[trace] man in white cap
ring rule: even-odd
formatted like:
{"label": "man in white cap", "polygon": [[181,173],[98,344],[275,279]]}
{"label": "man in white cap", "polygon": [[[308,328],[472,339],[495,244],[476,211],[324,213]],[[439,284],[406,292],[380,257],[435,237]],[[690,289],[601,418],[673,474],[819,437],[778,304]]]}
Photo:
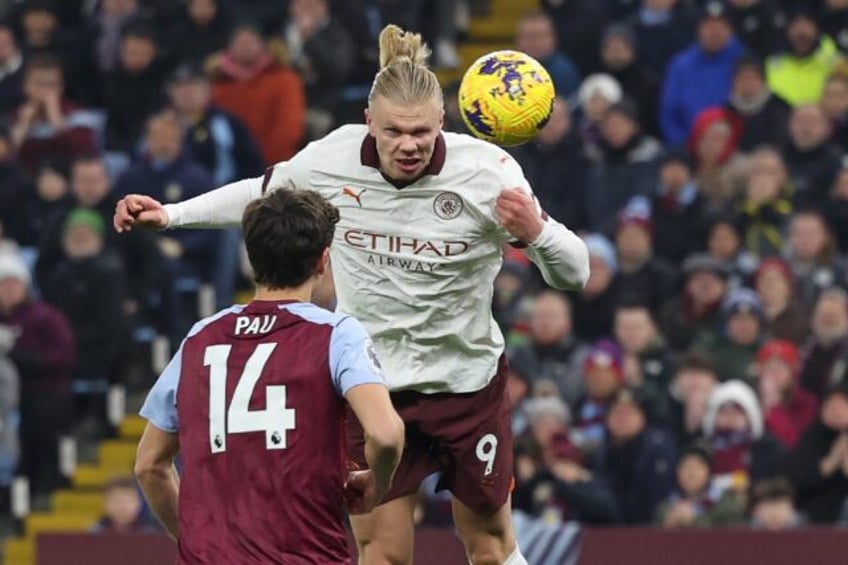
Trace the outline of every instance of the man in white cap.
{"label": "man in white cap", "polygon": [[72,417],[71,374],[76,354],[73,334],[65,317],[47,304],[31,299],[29,295],[30,274],[28,268],[17,255],[7,253],[0,255],[0,356],[7,355],[19,373],[21,385],[20,405],[21,423],[20,435],[23,448],[23,469],[30,479],[32,493],[36,495],[45,494],[60,484],[58,461],[58,440],[61,433],[68,428]]}

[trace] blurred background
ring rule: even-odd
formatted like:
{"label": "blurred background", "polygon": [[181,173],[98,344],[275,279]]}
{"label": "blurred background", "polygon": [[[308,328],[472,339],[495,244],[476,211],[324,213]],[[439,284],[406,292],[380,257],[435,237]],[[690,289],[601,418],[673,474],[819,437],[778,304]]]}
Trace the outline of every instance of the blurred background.
{"label": "blurred background", "polygon": [[[693,560],[718,537],[694,538],[687,532],[752,530],[732,554],[749,562],[797,563],[791,548],[835,552],[814,559],[838,564],[845,554],[828,532],[848,522],[848,158],[848,0],[184,0],[0,0],[0,522],[6,564],[36,563],[36,537],[43,532],[89,532],[100,536],[157,531],[130,474],[143,421],[133,414],[192,322],[234,302],[250,300],[252,289],[238,230],[115,233],[110,224],[116,200],[128,192],[146,193],[163,202],[178,202],[240,178],[254,176],[345,122],[360,122],[377,64],[376,36],[387,22],[421,32],[434,50],[431,62],[446,92],[446,130],[464,131],[456,96],[462,72],[478,56],[501,48],[517,48],[539,59],[552,75],[559,96],[550,121],[534,142],[511,149],[547,212],[586,238],[593,272],[585,292],[572,295],[548,289],[521,251],[507,250],[492,309],[507,339],[516,452],[515,521],[523,551],[533,565],[586,562],[632,538],[612,526],[649,528],[655,553],[684,538]],[[452,536],[448,498],[433,476],[422,488],[417,519],[427,534]],[[777,557],[745,556],[746,540],[767,539]],[[330,309],[336,299],[329,279],[315,300]]]}

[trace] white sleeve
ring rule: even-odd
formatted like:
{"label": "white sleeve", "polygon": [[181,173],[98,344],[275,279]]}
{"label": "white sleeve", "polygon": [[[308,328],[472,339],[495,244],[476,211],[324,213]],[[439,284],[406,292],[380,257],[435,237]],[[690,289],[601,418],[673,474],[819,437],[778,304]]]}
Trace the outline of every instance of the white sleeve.
{"label": "white sleeve", "polygon": [[527,255],[539,269],[546,283],[555,288],[562,290],[578,290],[584,287],[589,277],[589,256],[587,247],[583,240],[566,227],[549,216],[541,208],[519,164],[509,157],[505,160],[501,157],[503,179],[508,183],[504,188],[518,188],[528,193],[536,204],[537,209],[544,220],[542,232],[533,242],[526,246],[510,235],[501,227],[502,236],[514,247],[526,247]]}
{"label": "white sleeve", "polygon": [[241,224],[243,211],[251,201],[262,196],[263,177],[258,177],[237,181],[182,202],[171,204],[166,204],[164,208],[168,217],[168,228],[208,228],[237,226]]}
{"label": "white sleeve", "polygon": [[241,225],[243,212],[249,203],[267,192],[282,188],[294,188],[303,183],[302,174],[304,159],[299,153],[290,161],[278,163],[268,168],[263,176],[237,181],[185,201],[173,204],[166,204],[164,208],[168,216],[168,228],[215,228],[237,226]]}
{"label": "white sleeve", "polygon": [[551,218],[546,218],[541,234],[526,249],[528,256],[539,269],[546,283],[553,287],[563,290],[578,290],[583,288],[587,282],[590,274],[588,249],[583,240],[563,225]]}

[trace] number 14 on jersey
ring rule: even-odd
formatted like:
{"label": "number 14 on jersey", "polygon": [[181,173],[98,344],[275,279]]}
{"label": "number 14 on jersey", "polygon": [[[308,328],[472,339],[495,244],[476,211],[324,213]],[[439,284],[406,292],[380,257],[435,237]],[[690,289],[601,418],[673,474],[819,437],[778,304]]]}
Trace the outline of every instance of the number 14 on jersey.
{"label": "number 14 on jersey", "polygon": [[232,434],[265,431],[267,450],[287,449],[287,432],[295,429],[295,410],[286,407],[286,385],[266,385],[266,406],[264,410],[249,410],[250,401],[257,383],[277,344],[273,343],[264,343],[257,346],[247,361],[238,381],[228,410],[226,406],[227,363],[233,345],[215,345],[207,347],[204,354],[204,365],[209,367],[209,438],[212,453],[221,453],[227,450],[227,435]]}

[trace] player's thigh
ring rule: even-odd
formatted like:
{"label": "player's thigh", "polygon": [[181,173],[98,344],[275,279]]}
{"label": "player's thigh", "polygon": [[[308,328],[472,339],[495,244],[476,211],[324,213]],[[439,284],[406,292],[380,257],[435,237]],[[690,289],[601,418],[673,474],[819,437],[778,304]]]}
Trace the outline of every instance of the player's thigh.
{"label": "player's thigh", "polygon": [[359,553],[359,564],[364,565],[412,565],[414,538],[414,512],[418,494],[411,494],[377,506],[370,514],[351,516],[351,522]]}
{"label": "player's thigh", "polygon": [[508,500],[502,507],[492,512],[474,510],[456,498],[452,500],[452,509],[456,529],[465,547],[468,558],[472,565],[501,565],[508,556],[514,551],[516,544],[511,519],[511,504]]}

